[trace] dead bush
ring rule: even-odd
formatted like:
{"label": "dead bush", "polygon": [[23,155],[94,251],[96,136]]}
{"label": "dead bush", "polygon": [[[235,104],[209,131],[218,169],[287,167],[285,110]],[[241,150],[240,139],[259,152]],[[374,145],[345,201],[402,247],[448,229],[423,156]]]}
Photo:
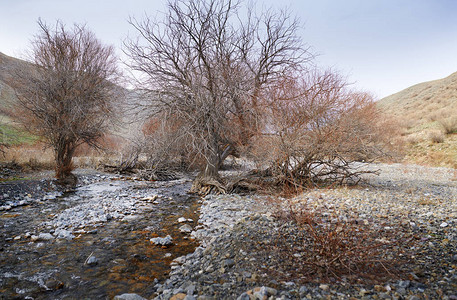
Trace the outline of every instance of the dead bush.
{"label": "dead bush", "polygon": [[442,127],[444,131],[444,133],[448,135],[450,134],[457,133],[457,117],[447,117],[449,118],[445,118],[438,120],[438,122]]}
{"label": "dead bush", "polygon": [[443,132],[438,130],[434,130],[429,132],[429,140],[433,143],[443,143],[445,138]]}
{"label": "dead bush", "polygon": [[[385,230],[359,220],[344,220],[337,215],[324,211],[313,211],[309,207],[291,205],[289,210],[280,212],[278,216],[285,225],[280,227],[274,253],[284,261],[283,265],[285,269],[281,270],[272,270],[278,274],[288,274],[292,271],[294,275],[304,281],[310,281],[325,282],[339,280],[378,282],[388,278],[399,278],[402,272],[401,267],[408,261],[408,254],[405,249],[409,249],[415,240],[402,227],[397,230]],[[293,261],[293,270],[286,269],[292,266],[288,263]]]}

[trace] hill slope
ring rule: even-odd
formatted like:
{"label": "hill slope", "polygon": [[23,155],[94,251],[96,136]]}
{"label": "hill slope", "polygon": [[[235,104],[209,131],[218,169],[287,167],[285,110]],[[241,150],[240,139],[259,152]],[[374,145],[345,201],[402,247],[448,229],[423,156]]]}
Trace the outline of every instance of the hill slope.
{"label": "hill slope", "polygon": [[0,52],[0,116],[5,114],[5,106],[12,101],[14,102],[15,97],[15,93],[12,87],[11,88],[11,83],[14,82],[14,77],[18,70],[25,68],[30,68],[30,63],[6,55]]}
{"label": "hill slope", "polygon": [[378,103],[379,107],[390,115],[398,117],[407,128],[409,133],[420,131],[429,128],[437,128],[437,121],[450,117],[457,116],[457,72],[443,79],[426,82],[415,85],[397,93],[382,99]]}
{"label": "hill slope", "polygon": [[407,147],[407,153],[406,158],[408,162],[420,163],[432,165],[445,166],[457,168],[457,72],[445,78],[437,80],[417,84],[397,93],[382,99],[377,103],[381,110],[392,116],[396,117],[403,128],[403,132]]}
{"label": "hill slope", "polygon": [[[7,132],[17,132],[9,127],[17,125],[13,117],[8,112],[8,106],[16,101],[16,95],[14,90],[12,87],[14,84],[16,74],[21,70],[33,68],[33,64],[23,60],[8,56],[0,52],[0,130]],[[111,134],[124,138],[128,138],[138,132],[142,124],[140,121],[132,120],[132,115],[139,114],[142,112],[138,109],[134,110],[129,106],[135,106],[134,103],[138,102],[139,94],[136,90],[128,90],[118,85],[114,84],[113,87],[120,95],[118,100],[119,102],[114,105],[118,111],[119,122],[117,122],[119,126],[112,126]]]}

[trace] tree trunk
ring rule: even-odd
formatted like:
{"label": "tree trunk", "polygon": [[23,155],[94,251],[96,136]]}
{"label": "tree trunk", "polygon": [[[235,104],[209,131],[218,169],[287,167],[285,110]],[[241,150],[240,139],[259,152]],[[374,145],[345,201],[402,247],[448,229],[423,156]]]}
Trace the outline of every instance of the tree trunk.
{"label": "tree trunk", "polygon": [[226,193],[226,189],[219,175],[219,170],[221,163],[221,159],[218,151],[212,151],[210,155],[206,158],[206,162],[205,167],[201,170],[199,174],[194,181],[191,188],[190,192],[195,193],[201,195],[206,195],[212,193],[220,194],[222,193]]}
{"label": "tree trunk", "polygon": [[73,177],[72,170],[73,170],[72,159],[75,149],[73,143],[66,142],[62,142],[55,150],[56,170],[56,179],[63,179]]}

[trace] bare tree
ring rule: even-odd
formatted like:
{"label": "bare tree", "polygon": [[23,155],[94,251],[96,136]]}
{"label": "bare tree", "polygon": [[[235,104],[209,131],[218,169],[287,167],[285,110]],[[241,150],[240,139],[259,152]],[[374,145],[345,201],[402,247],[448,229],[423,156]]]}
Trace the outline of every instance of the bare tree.
{"label": "bare tree", "polygon": [[284,184],[294,187],[300,187],[319,184],[324,181],[340,182],[359,179],[359,175],[367,172],[354,162],[369,162],[387,155],[394,148],[395,126],[377,110],[372,97],[368,94],[351,90],[341,76],[331,71],[313,71],[294,77],[286,78],[268,90],[268,97],[265,97],[265,113],[266,125],[263,136],[258,137],[253,153],[260,164],[269,166],[268,170],[275,179],[277,184]]}
{"label": "bare tree", "polygon": [[84,143],[96,147],[106,131],[109,117],[113,111],[114,99],[118,98],[118,91],[110,80],[114,80],[117,75],[116,60],[113,47],[102,44],[85,26],[74,25],[72,29],[67,29],[64,24],[58,21],[53,29],[42,21],[38,20],[40,32],[33,40],[32,60],[34,67],[23,71],[18,74],[16,89],[18,97],[18,103],[17,107],[21,121],[26,129],[43,138],[45,142],[54,150],[56,165],[56,178],[64,178],[70,176],[72,169],[72,157],[77,147]]}
{"label": "bare tree", "polygon": [[131,59],[130,64],[131,68],[140,74],[139,86],[151,94],[153,113],[169,116],[168,121],[181,128],[180,132],[186,135],[185,148],[201,161],[201,172],[194,185],[193,190],[199,190],[201,186],[210,183],[217,185],[220,180],[218,171],[225,158],[239,145],[246,145],[259,129],[258,110],[258,98],[264,88],[278,79],[285,73],[299,66],[310,57],[296,34],[298,22],[290,17],[286,11],[275,13],[270,11],[257,16],[249,8],[244,16],[240,12],[241,3],[229,0],[173,0],[168,3],[168,11],[160,21],[147,17],[142,22],[132,18],[130,22],[140,35],[140,38],[127,40],[125,44],[126,52]]}

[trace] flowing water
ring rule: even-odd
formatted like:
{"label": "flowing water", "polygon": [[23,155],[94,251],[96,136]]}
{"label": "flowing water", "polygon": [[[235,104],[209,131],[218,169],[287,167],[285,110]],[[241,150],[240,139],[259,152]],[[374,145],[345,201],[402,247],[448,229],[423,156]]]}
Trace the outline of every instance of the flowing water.
{"label": "flowing water", "polygon": [[[28,205],[15,207],[6,211],[0,211],[0,299],[110,299],[116,295],[126,293],[135,293],[147,298],[153,297],[154,286],[157,282],[165,279],[170,269],[169,263],[175,258],[193,251],[197,245],[187,235],[180,232],[178,228],[184,224],[176,222],[179,217],[184,217],[193,228],[196,224],[198,217],[198,205],[196,199],[185,193],[190,187],[190,181],[169,182],[165,184],[105,178],[106,179],[80,187],[76,191],[35,201],[29,201]],[[173,246],[163,247],[154,245],[149,239],[159,236],[163,237],[169,234],[173,237]],[[56,238],[59,228],[70,234],[72,238]],[[38,238],[40,233],[54,236],[48,240],[44,237]]]}

